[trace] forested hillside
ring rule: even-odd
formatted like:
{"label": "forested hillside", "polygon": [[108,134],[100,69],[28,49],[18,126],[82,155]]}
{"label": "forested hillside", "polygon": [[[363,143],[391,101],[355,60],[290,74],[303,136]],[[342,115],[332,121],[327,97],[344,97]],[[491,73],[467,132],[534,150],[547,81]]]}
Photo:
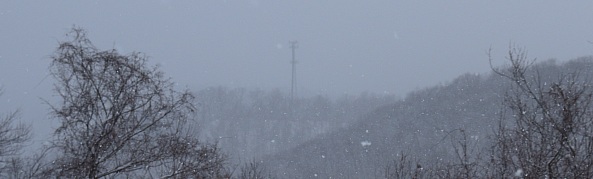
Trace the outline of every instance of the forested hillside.
{"label": "forested hillside", "polygon": [[221,148],[228,153],[234,162],[246,162],[267,155],[290,149],[319,135],[347,127],[360,118],[362,114],[368,113],[377,107],[395,102],[396,98],[392,95],[381,95],[369,93],[363,93],[359,95],[343,95],[334,100],[326,96],[319,95],[297,98],[293,104],[295,110],[291,112],[291,102],[289,96],[278,90],[265,91],[257,89],[251,90],[240,88],[231,89],[219,86],[204,89],[195,93],[198,101],[198,121],[200,138],[211,141],[217,141]]}
{"label": "forested hillside", "polygon": [[[291,150],[267,157],[264,161],[270,169],[282,178],[306,178],[310,177],[333,178],[360,178],[410,176],[401,173],[422,174],[421,170],[425,171],[432,170],[427,178],[439,176],[452,176],[437,172],[450,172],[463,164],[475,170],[489,162],[491,153],[495,142],[495,134],[499,128],[501,119],[516,116],[508,106],[508,94],[513,94],[512,82],[499,74],[491,73],[486,75],[472,74],[465,74],[450,82],[411,93],[405,99],[392,104],[385,105],[361,117],[356,124],[338,131],[322,135]],[[553,59],[530,66],[525,73],[530,84],[541,84],[543,91],[558,82],[570,81],[567,77],[578,73],[578,80],[589,80],[593,71],[593,58],[584,57],[558,64]],[[520,167],[508,172],[512,175],[524,171]],[[489,175],[476,171],[471,171],[477,176]],[[498,69],[504,71],[513,67]],[[586,81],[577,84],[591,84]],[[513,122],[504,125],[515,126]]]}

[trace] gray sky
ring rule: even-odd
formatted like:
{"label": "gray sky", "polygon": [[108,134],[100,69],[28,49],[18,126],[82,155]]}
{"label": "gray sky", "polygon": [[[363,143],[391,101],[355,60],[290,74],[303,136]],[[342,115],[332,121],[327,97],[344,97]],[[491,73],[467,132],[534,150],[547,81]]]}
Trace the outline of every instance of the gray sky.
{"label": "gray sky", "polygon": [[467,72],[480,73],[489,72],[485,51],[492,46],[496,58],[502,59],[510,41],[527,47],[530,56],[542,59],[555,58],[562,60],[593,54],[593,45],[586,41],[593,41],[593,1],[494,0],[482,1],[445,1],[441,0],[419,1],[376,0],[372,1],[346,0],[216,0],[182,1],[165,0],[155,1],[63,1],[0,1],[0,83],[5,89],[5,94],[0,99],[0,113],[20,108],[24,119],[46,118],[48,109],[39,98],[52,99],[51,78],[47,78],[49,57],[71,27],[75,24],[86,29],[95,45],[103,49],[115,48],[125,53],[140,51],[150,56],[152,63],[162,65],[162,70],[181,85],[196,89],[217,85],[265,89],[278,88],[287,91],[290,86],[290,52],[287,41],[296,40],[300,42],[297,51],[299,92],[309,94],[356,94],[362,91],[385,92],[402,96],[411,91],[451,80],[457,76]]}

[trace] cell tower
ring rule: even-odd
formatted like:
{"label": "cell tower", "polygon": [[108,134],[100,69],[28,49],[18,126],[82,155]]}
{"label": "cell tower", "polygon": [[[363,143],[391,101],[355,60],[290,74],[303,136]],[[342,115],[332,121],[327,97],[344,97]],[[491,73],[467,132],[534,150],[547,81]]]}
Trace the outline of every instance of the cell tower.
{"label": "cell tower", "polygon": [[292,71],[291,90],[290,94],[291,98],[291,106],[293,105],[295,96],[296,96],[297,81],[296,78],[296,64],[297,62],[295,56],[295,49],[298,48],[298,42],[296,41],[289,41],[290,47],[292,50],[292,58],[291,62],[292,66]]}

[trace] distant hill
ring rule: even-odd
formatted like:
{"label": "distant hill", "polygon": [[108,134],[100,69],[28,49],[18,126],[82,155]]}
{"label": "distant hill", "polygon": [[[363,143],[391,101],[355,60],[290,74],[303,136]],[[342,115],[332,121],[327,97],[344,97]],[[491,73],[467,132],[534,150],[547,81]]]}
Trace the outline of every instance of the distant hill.
{"label": "distant hill", "polygon": [[[492,73],[487,75],[465,74],[448,83],[439,85],[414,92],[398,102],[380,107],[360,118],[355,124],[343,129],[317,137],[288,151],[267,157],[264,161],[269,170],[281,178],[308,178],[312,177],[327,178],[363,178],[382,177],[381,173],[389,162],[397,158],[400,153],[405,153],[416,158],[418,164],[430,164],[451,159],[452,147],[449,132],[458,129],[463,129],[469,136],[476,149],[489,148],[488,137],[496,129],[497,121],[504,107],[502,105],[509,82],[498,75]],[[559,64],[552,60],[534,64],[543,81],[557,78],[560,72],[579,72],[583,75],[590,76],[593,70],[593,59],[589,57],[583,57]]]}
{"label": "distant hill", "polygon": [[216,141],[223,151],[230,156],[230,162],[239,164],[269,154],[290,149],[318,135],[344,128],[355,122],[361,114],[365,114],[379,106],[392,103],[398,100],[392,95],[365,93],[358,95],[344,95],[336,99],[332,99],[326,96],[319,95],[307,97],[299,97],[291,104],[290,97],[277,89],[269,91],[259,90],[249,90],[241,88],[211,87],[196,92],[198,104],[196,127],[196,131],[203,140]]}

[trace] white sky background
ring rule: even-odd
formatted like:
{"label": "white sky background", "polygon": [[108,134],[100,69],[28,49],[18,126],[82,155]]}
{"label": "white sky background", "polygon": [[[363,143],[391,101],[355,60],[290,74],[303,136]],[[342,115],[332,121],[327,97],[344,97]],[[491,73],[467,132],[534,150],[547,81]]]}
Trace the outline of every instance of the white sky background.
{"label": "white sky background", "polygon": [[48,108],[40,98],[52,100],[52,79],[48,75],[49,58],[59,42],[66,39],[64,35],[74,24],[86,29],[95,45],[103,49],[117,48],[124,53],[139,51],[151,56],[151,63],[162,65],[162,70],[180,84],[196,90],[210,86],[221,86],[288,90],[290,86],[290,52],[288,41],[299,40],[297,75],[299,93],[336,95],[345,93],[356,94],[365,91],[381,93],[386,92],[402,96],[411,91],[448,81],[465,72],[484,73],[489,71],[486,50],[491,46],[500,65],[510,41],[528,48],[530,57],[541,59],[556,58],[561,61],[593,54],[593,45],[587,42],[593,40],[593,1],[546,1],[540,0],[518,1],[507,0],[469,1],[404,1],[382,0],[370,1],[348,0],[277,0],[123,1],[64,1],[0,1],[0,83],[6,91],[0,99],[0,114],[20,108],[22,119],[34,121],[36,130],[47,131]]}

